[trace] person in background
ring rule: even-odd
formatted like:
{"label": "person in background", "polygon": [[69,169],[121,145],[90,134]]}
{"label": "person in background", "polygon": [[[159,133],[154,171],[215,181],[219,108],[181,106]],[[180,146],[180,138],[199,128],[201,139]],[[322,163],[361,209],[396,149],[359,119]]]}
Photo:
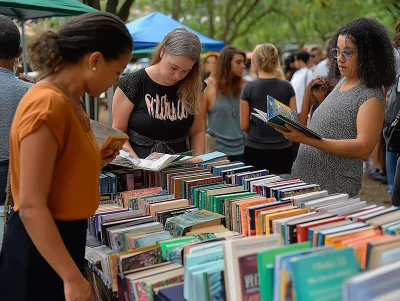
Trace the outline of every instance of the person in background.
{"label": "person in background", "polygon": [[297,112],[299,114],[301,113],[303,100],[307,85],[308,85],[312,78],[312,71],[308,67],[310,57],[307,51],[303,51],[295,54],[295,67],[297,70],[293,75],[290,81],[295,91]]}
{"label": "person in background", "polygon": [[80,97],[86,92],[97,97],[116,82],[130,60],[133,44],[131,36],[122,20],[109,13],[97,12],[82,15],[64,24],[58,32],[47,31],[32,41],[28,48],[30,64],[38,73],[39,82],[30,88],[21,101],[15,114],[10,133],[11,188],[14,204],[6,226],[0,258],[0,288],[2,301],[25,301],[32,300],[51,301],[66,300],[95,301],[89,282],[84,278],[85,250],[88,218],[93,216],[99,205],[99,190],[100,168],[115,158],[118,152],[113,149],[106,149],[101,154],[96,139],[90,127],[90,120],[81,105]]}
{"label": "person in background", "polygon": [[204,64],[205,78],[214,77],[218,58],[218,54],[215,52],[211,52],[211,53],[207,55],[204,61]]}
{"label": "person in background", "polygon": [[[394,120],[396,115],[400,112],[400,21],[397,21],[395,29],[395,36],[393,42],[394,51],[396,59],[396,71],[397,81],[388,94],[388,103],[386,112],[385,117],[385,123],[384,128],[389,127]],[[400,167],[399,158],[400,154],[387,151],[386,154],[386,165],[388,185],[388,193],[393,195],[392,198],[392,204],[398,206],[400,205]]]}
{"label": "person in background", "polygon": [[0,206],[4,204],[6,196],[5,192],[7,184],[7,179],[9,164],[9,137],[12,121],[19,102],[26,92],[31,86],[31,84],[17,78],[15,73],[22,50],[20,46],[20,33],[17,27],[12,20],[5,16],[0,15]]}
{"label": "person in background", "polygon": [[294,90],[289,82],[285,80],[278,58],[278,52],[276,48],[273,44],[257,45],[253,52],[252,61],[252,65],[257,75],[257,79],[244,85],[240,97],[240,123],[243,131],[248,132],[244,154],[246,164],[252,165],[257,169],[267,169],[270,173],[277,174],[289,174],[292,166],[292,143],[281,134],[257,118],[252,117],[251,113],[255,108],[267,112],[267,95],[269,95],[296,111],[296,102]]}
{"label": "person in background", "polygon": [[316,183],[331,193],[346,193],[351,197],[357,196],[361,188],[363,169],[363,162],[371,153],[379,139],[382,128],[384,116],[385,100],[382,87],[391,87],[395,80],[395,73],[393,48],[390,41],[387,28],[376,20],[361,18],[342,26],[333,37],[329,54],[329,77],[334,78],[340,78],[338,84],[313,114],[309,128],[320,135],[323,139],[316,139],[308,137],[291,126],[287,125],[290,132],[282,132],[289,140],[301,143],[297,158],[292,168],[292,176],[297,177],[308,183]]}
{"label": "person in background", "polygon": [[245,53],[232,46],[225,46],[221,52],[217,65],[216,76],[216,82],[209,82],[205,91],[204,104],[206,113],[208,111],[208,126],[207,133],[215,138],[215,149],[226,154],[231,161],[244,161],[244,134],[240,126],[240,106],[239,98],[242,87],[244,83],[243,76],[245,69],[245,62],[246,58]]}
{"label": "person in background", "polygon": [[284,67],[285,76],[286,80],[291,81],[293,75],[297,70],[295,66],[295,59],[294,55],[291,54],[287,56],[287,57],[285,60],[285,69]]}
{"label": "person in background", "polygon": [[339,80],[335,79],[330,79],[326,76],[322,76],[318,75],[318,76],[314,77],[307,87],[304,98],[302,106],[302,113],[298,115],[299,122],[305,126],[308,126],[311,120],[312,116],[315,111],[319,106],[325,99],[334,88]]}
{"label": "person in background", "polygon": [[310,57],[310,63],[309,61],[310,69],[313,70],[314,70],[317,65],[323,60],[322,55],[322,49],[320,46],[316,45],[313,45],[309,47],[308,50]]}
{"label": "person in background", "polygon": [[205,138],[204,113],[199,111],[202,94],[205,85],[202,81],[201,50],[201,44],[199,38],[194,34],[183,28],[177,28],[167,34],[155,50],[150,66],[125,76],[120,80],[114,96],[112,108],[113,120],[113,127],[118,129],[128,134],[129,140],[125,145],[131,154],[140,158],[144,158],[154,152],[174,154],[188,151],[187,139],[189,139],[190,149],[194,151],[195,156],[203,154],[205,150]]}

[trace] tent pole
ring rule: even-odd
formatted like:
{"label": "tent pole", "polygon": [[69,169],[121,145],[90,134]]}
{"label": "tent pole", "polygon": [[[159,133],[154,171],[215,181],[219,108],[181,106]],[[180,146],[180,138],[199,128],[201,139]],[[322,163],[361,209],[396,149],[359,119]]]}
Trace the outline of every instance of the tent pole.
{"label": "tent pole", "polygon": [[112,126],[112,103],[114,92],[114,85],[107,90],[108,110],[108,115],[109,126]]}
{"label": "tent pole", "polygon": [[25,22],[22,18],[21,20],[22,36],[22,44],[23,56],[23,60],[24,74],[26,75],[28,71],[27,64],[26,46],[25,27]]}

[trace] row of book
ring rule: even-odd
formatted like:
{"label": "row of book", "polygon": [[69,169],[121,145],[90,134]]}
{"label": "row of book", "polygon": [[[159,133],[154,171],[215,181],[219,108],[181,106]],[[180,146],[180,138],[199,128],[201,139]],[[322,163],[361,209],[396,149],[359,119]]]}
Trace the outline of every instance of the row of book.
{"label": "row of book", "polygon": [[395,281],[381,281],[384,277],[398,275],[400,271],[391,267],[398,267],[400,256],[400,237],[396,236],[400,228],[400,209],[393,207],[371,205],[357,198],[352,200],[345,194],[330,194],[318,185],[291,178],[268,174],[267,170],[257,170],[240,162],[230,162],[223,156],[210,156],[210,160],[167,168],[157,171],[145,171],[155,186],[120,193],[110,202],[101,204],[95,216],[89,220],[89,231],[94,238],[87,248],[86,257],[93,272],[119,300],[374,300],[379,297],[385,298],[380,300],[396,300],[397,287]]}

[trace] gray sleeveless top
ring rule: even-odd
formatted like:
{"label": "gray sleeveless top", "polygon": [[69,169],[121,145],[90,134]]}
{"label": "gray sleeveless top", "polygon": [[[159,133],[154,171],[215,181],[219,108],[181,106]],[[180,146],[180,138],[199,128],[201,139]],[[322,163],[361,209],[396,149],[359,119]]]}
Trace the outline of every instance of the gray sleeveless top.
{"label": "gray sleeveless top", "polygon": [[240,126],[240,102],[239,97],[225,96],[217,92],[216,98],[213,106],[208,113],[208,124],[207,133],[215,137],[216,150],[231,156],[244,154],[245,135]]}
{"label": "gray sleeveless top", "polygon": [[[298,155],[292,169],[292,176],[297,177],[309,183],[313,183],[320,184],[322,189],[326,189],[330,193],[346,193],[353,197],[357,195],[361,189],[362,176],[363,168],[361,159],[355,159],[342,157],[328,153],[322,151],[310,146],[302,144],[299,149]],[[360,107],[364,102],[372,97],[376,97],[385,108],[385,100],[382,90],[378,88],[367,88],[363,83],[343,92],[339,90],[345,79],[341,79],[334,89],[322,103],[315,112],[312,117],[309,128],[317,133],[324,138],[340,140],[347,139],[355,139],[357,136],[357,129],[356,125],[357,115]]]}

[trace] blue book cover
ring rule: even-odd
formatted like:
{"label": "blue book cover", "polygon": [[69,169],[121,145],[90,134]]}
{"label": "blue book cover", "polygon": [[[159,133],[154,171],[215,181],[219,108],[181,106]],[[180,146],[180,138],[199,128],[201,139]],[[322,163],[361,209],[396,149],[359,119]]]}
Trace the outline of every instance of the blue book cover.
{"label": "blue book cover", "polygon": [[163,232],[158,232],[139,237],[135,239],[135,246],[136,248],[140,248],[153,245],[159,241],[169,239],[174,237],[167,231],[161,231]]}
{"label": "blue book cover", "polygon": [[246,179],[256,178],[259,177],[269,175],[269,174],[268,170],[263,169],[261,170],[257,170],[252,172],[248,172],[243,174],[239,174],[235,176],[235,181],[236,185],[243,185],[243,180]]}
{"label": "blue book cover", "polygon": [[245,166],[245,164],[240,162],[241,163],[236,163],[225,165],[218,166],[214,166],[213,173],[214,176],[220,176],[220,172],[224,170],[232,169],[234,168],[241,167]]}
{"label": "blue book cover", "polygon": [[[223,260],[223,249],[221,245],[220,247],[216,247],[213,249],[203,252],[192,254],[190,254],[186,255],[185,260],[185,272],[184,279],[188,279],[189,276],[188,271],[189,273],[189,268],[192,267],[203,264],[210,263],[210,262],[217,263]],[[190,295],[189,287],[185,282],[184,291],[184,296],[187,300],[188,299]]]}
{"label": "blue book cover", "polygon": [[294,300],[294,296],[292,296],[292,284],[290,264],[290,259],[296,257],[314,253],[317,252],[323,252],[329,250],[333,250],[333,246],[323,246],[325,247],[320,247],[292,252],[284,254],[276,255],[274,263],[274,280],[273,301],[290,301]]}
{"label": "blue book cover", "polygon": [[219,271],[224,269],[224,262],[225,261],[221,260],[217,262],[212,262],[188,268],[188,272],[189,278],[185,278],[185,283],[188,282],[189,288],[190,293],[189,300],[198,301],[202,301],[206,300],[205,287],[205,281],[203,274],[206,272],[210,272]]}
{"label": "blue book cover", "polygon": [[345,281],[360,273],[360,266],[356,257],[353,249],[349,248],[343,248],[336,250],[328,251],[296,257],[291,259],[292,278],[295,297],[296,301],[316,301],[320,300],[329,301],[333,301],[342,300],[342,286]]}
{"label": "blue book cover", "polygon": [[186,300],[183,295],[184,284],[177,284],[179,285],[168,286],[165,288],[161,288],[158,292],[154,297],[154,301],[186,301]]}
{"label": "blue book cover", "polygon": [[289,130],[284,125],[288,124],[294,127],[308,136],[317,139],[322,139],[319,135],[298,122],[297,113],[296,111],[280,102],[272,97],[268,95],[267,98],[267,113],[257,109],[253,109],[257,112],[251,114],[262,120],[272,127],[277,128],[284,131],[289,132]]}
{"label": "blue book cover", "polygon": [[378,300],[391,300],[389,301],[399,300],[400,292],[399,284],[400,274],[400,261],[387,265],[385,265],[369,271],[360,274],[351,278],[344,283],[343,288],[343,301],[355,301]]}
{"label": "blue book cover", "polygon": [[317,246],[321,246],[324,245],[325,241],[325,236],[331,234],[343,232],[360,228],[368,227],[370,225],[363,223],[352,223],[347,225],[346,225],[329,229],[323,230],[318,233],[317,238]]}

